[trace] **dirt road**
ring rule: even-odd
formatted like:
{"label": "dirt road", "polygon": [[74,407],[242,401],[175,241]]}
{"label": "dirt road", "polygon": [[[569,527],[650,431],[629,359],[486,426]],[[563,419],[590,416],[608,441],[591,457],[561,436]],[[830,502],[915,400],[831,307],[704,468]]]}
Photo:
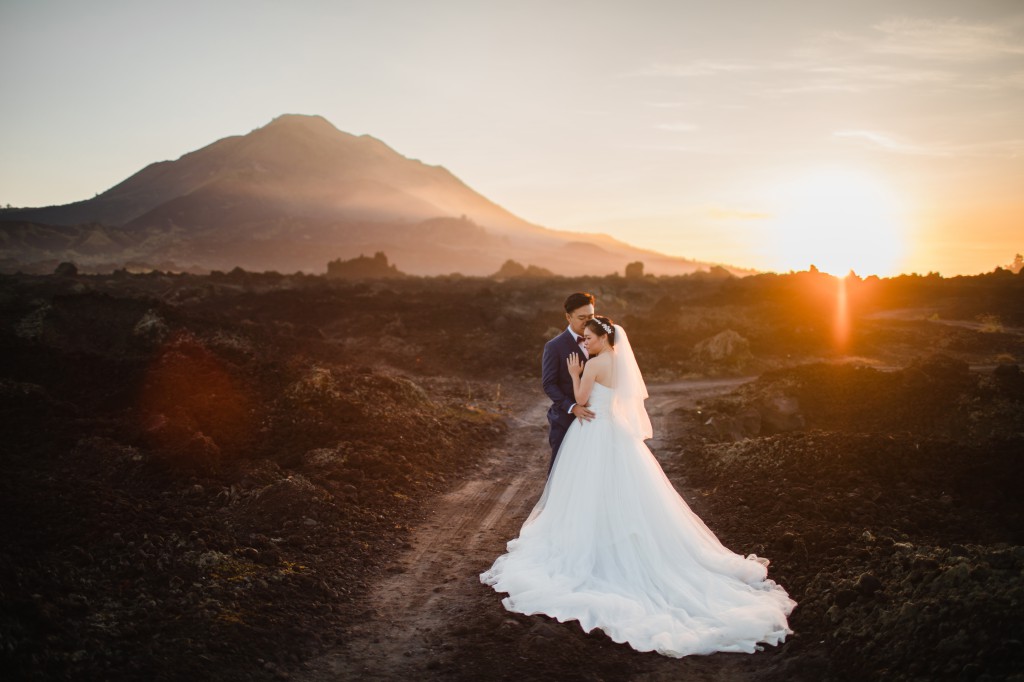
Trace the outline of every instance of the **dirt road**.
{"label": "dirt road", "polygon": [[997,332],[1019,336],[1024,335],[1024,328],[1009,326],[1005,326],[995,317],[986,321],[970,320],[944,319],[938,317],[938,310],[931,308],[902,308],[882,311],[868,315],[866,319],[883,320],[892,320],[918,322],[926,322],[932,324],[950,326],[982,332]]}
{"label": "dirt road", "polygon": [[[549,457],[546,442],[545,400],[536,400],[516,416],[506,438],[490,452],[478,474],[441,499],[432,515],[415,533],[410,548],[372,590],[367,599],[364,622],[341,634],[339,647],[307,663],[293,678],[317,682],[332,680],[523,679],[673,679],[683,675],[692,680],[752,680],[765,669],[757,665],[756,656],[725,654],[676,660],[652,654],[639,654],[598,634],[585,635],[575,623],[560,624],[542,617],[529,618],[505,612],[496,593],[481,584],[478,577],[516,534],[543,488]],[[682,381],[650,388],[649,410],[656,435],[649,445],[662,458],[673,439],[673,412],[692,408],[699,401],[728,391],[749,379]]]}

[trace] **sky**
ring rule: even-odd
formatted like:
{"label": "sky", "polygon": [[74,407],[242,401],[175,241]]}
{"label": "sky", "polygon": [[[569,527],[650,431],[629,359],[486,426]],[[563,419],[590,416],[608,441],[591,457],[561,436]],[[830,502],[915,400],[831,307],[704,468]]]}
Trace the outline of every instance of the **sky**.
{"label": "sky", "polygon": [[93,197],[155,161],[171,160],[229,135],[245,134],[284,113],[320,114],[344,132],[373,135],[407,157],[445,167],[482,195],[533,223],[556,229],[605,233],[645,249],[706,261],[782,272],[815,266],[835,274],[976,274],[1010,262],[1024,247],[1024,0],[812,0],[688,1],[519,0],[221,1],[0,0],[0,205],[35,206],[62,204]]}

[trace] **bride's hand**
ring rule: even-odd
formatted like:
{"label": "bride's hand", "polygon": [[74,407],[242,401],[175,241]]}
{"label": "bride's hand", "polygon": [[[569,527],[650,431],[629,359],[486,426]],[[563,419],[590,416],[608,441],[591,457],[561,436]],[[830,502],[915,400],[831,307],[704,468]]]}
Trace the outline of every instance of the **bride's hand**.
{"label": "bride's hand", "polygon": [[571,353],[567,359],[567,364],[570,375],[578,377],[582,374],[583,368],[583,363],[581,362],[577,353]]}

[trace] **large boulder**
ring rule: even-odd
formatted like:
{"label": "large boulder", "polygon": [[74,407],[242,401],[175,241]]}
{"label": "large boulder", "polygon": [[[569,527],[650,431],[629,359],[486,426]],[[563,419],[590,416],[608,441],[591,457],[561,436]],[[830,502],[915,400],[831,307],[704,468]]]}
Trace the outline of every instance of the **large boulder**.
{"label": "large boulder", "polygon": [[721,332],[712,337],[702,340],[694,346],[694,352],[700,362],[711,365],[738,368],[743,366],[754,358],[750,350],[749,341],[738,333],[730,329]]}

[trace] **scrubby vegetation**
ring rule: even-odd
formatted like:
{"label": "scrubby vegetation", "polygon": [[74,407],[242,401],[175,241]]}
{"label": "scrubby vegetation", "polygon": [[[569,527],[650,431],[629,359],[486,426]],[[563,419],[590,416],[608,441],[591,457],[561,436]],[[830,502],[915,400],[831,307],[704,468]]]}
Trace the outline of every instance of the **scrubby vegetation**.
{"label": "scrubby vegetation", "polygon": [[[4,446],[0,461],[0,664],[9,678],[187,678],[252,679],[281,677],[332,641],[332,631],[360,617],[353,606],[404,543],[435,497],[471,472],[524,401],[534,400],[542,343],[564,325],[559,306],[568,291],[594,291],[600,311],[627,327],[648,381],[750,374],[762,377],[726,399],[673,415],[675,449],[657,453],[678,486],[698,492],[691,503],[728,544],[771,556],[774,573],[801,604],[791,621],[797,635],[772,656],[764,676],[780,679],[999,679],[1020,670],[1020,459],[1024,454],[1024,336],[1024,276],[1003,270],[973,278],[908,277],[841,281],[816,272],[737,278],[706,273],[683,278],[404,278],[361,280],[264,273],[82,275],[66,267],[58,276],[0,276],[0,412]],[[467,663],[465,675],[487,673],[498,652],[534,655],[484,616],[467,642],[496,655]],[[553,674],[578,664],[582,649],[570,647],[537,669]],[[623,669],[628,653],[609,647],[606,672]]]}

